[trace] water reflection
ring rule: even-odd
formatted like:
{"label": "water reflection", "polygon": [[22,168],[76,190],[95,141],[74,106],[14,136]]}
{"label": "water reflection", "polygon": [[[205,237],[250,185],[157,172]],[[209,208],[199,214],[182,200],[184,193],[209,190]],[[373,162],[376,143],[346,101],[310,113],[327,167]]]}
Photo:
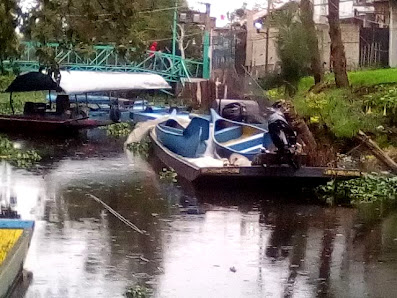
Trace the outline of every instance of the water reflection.
{"label": "water reflection", "polygon": [[[275,196],[270,197],[262,190],[241,193],[216,190],[194,190],[184,185],[168,183],[157,179],[157,170],[140,157],[124,153],[121,149],[111,150],[104,141],[92,143],[85,139],[80,146],[65,144],[56,162],[45,161],[37,171],[17,170],[4,163],[0,166],[1,200],[11,200],[23,218],[36,218],[36,229],[25,267],[34,274],[28,289],[21,287],[20,293],[26,292],[26,297],[122,297],[127,288],[137,284],[152,288],[154,297],[310,297],[319,296],[352,297],[392,297],[397,295],[396,279],[397,275],[397,213],[384,211],[390,209],[383,205],[362,206],[358,209],[337,207],[333,208],[300,203]],[[142,235],[127,227],[85,193],[92,193],[147,233]],[[76,156],[68,145],[83,153]],[[90,150],[85,150],[79,146],[95,148],[95,154]]]}

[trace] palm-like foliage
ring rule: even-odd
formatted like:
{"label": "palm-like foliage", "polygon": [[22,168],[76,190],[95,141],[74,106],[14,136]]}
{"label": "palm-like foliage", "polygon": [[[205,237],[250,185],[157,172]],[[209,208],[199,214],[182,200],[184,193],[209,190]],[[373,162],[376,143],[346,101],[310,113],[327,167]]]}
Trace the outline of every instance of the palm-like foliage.
{"label": "palm-like foliage", "polygon": [[310,60],[309,50],[307,40],[308,37],[300,20],[300,16],[298,8],[293,2],[288,5],[285,5],[284,8],[273,13],[270,21],[272,26],[278,30],[277,37],[277,50],[281,65],[281,76],[285,84],[287,93],[292,96],[296,91],[300,78],[306,74],[307,72]]}
{"label": "palm-like foliage", "polygon": [[19,10],[17,4],[15,0],[2,0],[0,3],[0,74],[4,73],[3,61],[17,57],[18,53],[18,39],[15,30],[17,26],[18,22]]}

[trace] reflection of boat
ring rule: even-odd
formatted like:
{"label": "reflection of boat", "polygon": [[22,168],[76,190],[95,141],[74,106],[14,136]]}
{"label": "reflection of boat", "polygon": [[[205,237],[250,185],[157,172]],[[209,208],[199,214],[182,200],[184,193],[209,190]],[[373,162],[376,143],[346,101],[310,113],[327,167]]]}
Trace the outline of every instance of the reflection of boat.
{"label": "reflection of boat", "polygon": [[262,148],[268,148],[273,144],[267,130],[248,124],[229,120],[221,117],[213,110],[211,110],[212,120],[214,128],[214,135],[213,139],[217,154],[223,158],[229,158],[231,154],[236,153],[246,157],[251,161],[259,152],[260,154]]}
{"label": "reflection of boat", "polygon": [[199,117],[194,117],[186,128],[172,117],[176,115],[176,111],[174,114],[171,114],[171,118],[163,122],[156,125],[156,134],[159,141],[167,148],[173,152],[182,156],[194,158],[203,154],[206,149],[205,141],[208,140],[209,134],[209,121]]}
{"label": "reflection of boat", "polygon": [[0,297],[6,297],[10,294],[19,278],[21,277],[23,265],[29,248],[34,228],[34,221],[25,221],[13,219],[0,219]]}
{"label": "reflection of boat", "polygon": [[10,92],[10,102],[11,108],[14,112],[12,97],[12,92],[47,91],[52,91],[63,92],[57,95],[55,106],[55,111],[51,109],[51,104],[41,103],[26,102],[23,115],[0,115],[0,129],[10,131],[18,130],[23,132],[28,131],[53,132],[66,131],[75,131],[79,129],[95,127],[109,124],[113,121],[119,121],[120,117],[120,111],[116,105],[110,108],[110,117],[112,121],[99,119],[90,119],[85,111],[81,110],[78,106],[71,108],[70,103],[69,96],[97,92],[162,89],[170,88],[167,82],[159,75],[144,73],[107,73],[80,71],[60,71],[60,80],[56,81],[50,76],[37,72],[32,72],[21,75],[16,78],[6,90],[6,92]]}

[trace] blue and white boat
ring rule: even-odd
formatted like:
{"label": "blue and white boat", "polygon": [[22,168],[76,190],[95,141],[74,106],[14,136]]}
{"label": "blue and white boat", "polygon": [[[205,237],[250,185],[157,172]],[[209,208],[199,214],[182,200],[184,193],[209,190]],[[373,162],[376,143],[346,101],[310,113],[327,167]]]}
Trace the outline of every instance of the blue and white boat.
{"label": "blue and white boat", "polygon": [[247,158],[252,161],[255,156],[260,153],[262,148],[270,149],[273,145],[270,136],[267,130],[254,125],[234,121],[223,118],[216,113],[215,110],[211,109],[212,124],[214,132],[213,135],[213,141],[217,155],[221,158],[229,158],[231,154],[236,153],[246,157]]}
{"label": "blue and white boat", "polygon": [[183,157],[196,158],[204,154],[207,146],[206,142],[209,138],[209,130],[210,124],[208,120],[200,117],[194,117],[186,128],[177,121],[174,117],[177,115],[175,111],[171,116],[171,118],[163,122],[156,125],[155,130],[158,141],[171,151]]}
{"label": "blue and white boat", "polygon": [[22,274],[23,265],[29,248],[33,233],[34,227],[34,221],[27,221],[16,219],[5,219],[0,217],[0,292],[0,297],[8,297],[11,293]]}

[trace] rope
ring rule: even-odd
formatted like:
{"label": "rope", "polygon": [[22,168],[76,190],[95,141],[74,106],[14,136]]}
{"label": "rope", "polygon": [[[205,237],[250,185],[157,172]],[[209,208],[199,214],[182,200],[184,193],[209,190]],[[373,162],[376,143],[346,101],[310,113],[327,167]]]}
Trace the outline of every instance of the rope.
{"label": "rope", "polygon": [[90,197],[96,201],[101,204],[112,214],[118,219],[132,229],[141,234],[147,234],[146,232],[140,229],[135,225],[128,220],[119,213],[113,209],[99,198],[91,194],[85,194]]}

